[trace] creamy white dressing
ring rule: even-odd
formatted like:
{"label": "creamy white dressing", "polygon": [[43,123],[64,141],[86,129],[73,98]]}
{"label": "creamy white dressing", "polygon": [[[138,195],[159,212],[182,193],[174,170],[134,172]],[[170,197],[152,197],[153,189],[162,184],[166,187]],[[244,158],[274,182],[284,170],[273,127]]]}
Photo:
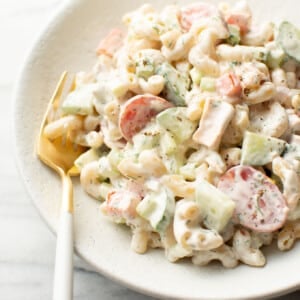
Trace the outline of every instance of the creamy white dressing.
{"label": "creamy white dressing", "polygon": [[[162,239],[158,244],[166,249],[166,255],[173,260],[192,255],[194,263],[203,264],[213,259],[220,260],[226,268],[235,266],[239,260],[254,266],[261,266],[266,262],[259,248],[265,243],[242,227],[246,227],[255,232],[273,232],[285,225],[289,209],[289,217],[296,221],[300,218],[300,157],[299,148],[300,143],[299,86],[300,66],[288,56],[274,39],[274,28],[268,23],[258,28],[252,24],[250,7],[244,2],[233,6],[221,5],[219,10],[212,4],[198,3],[181,8],[174,5],[158,11],[148,4],[125,16],[123,20],[128,29],[127,35],[123,36],[118,29],[111,32],[119,33],[114,36],[109,34],[100,44],[97,64],[90,73],[79,73],[76,78],[75,97],[70,96],[61,115],[59,110],[45,131],[50,130],[53,138],[70,136],[75,145],[87,146],[81,141],[86,141],[95,154],[91,160],[82,158],[81,183],[86,191],[95,198],[106,199],[102,205],[103,211],[116,222],[124,222],[132,228],[135,243],[140,242],[145,252],[150,243],[150,237],[154,234]],[[265,135],[265,143],[258,139],[247,143],[246,131]],[[283,192],[279,191],[275,184],[263,172],[273,177],[278,185],[282,184]],[[86,126],[88,117],[98,120],[95,126]],[[274,145],[269,137],[275,137],[285,142]],[[287,47],[296,45],[300,42],[289,39]],[[230,39],[230,34],[235,34],[239,44]],[[259,165],[262,172],[252,169],[251,165]],[[231,25],[236,27],[235,32],[227,30]]]}

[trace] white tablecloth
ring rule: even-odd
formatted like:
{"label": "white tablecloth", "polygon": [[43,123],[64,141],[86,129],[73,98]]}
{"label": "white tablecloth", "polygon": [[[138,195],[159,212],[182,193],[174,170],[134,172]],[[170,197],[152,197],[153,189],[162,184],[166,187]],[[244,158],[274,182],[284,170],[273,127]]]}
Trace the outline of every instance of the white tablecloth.
{"label": "white tablecloth", "polygon": [[[59,4],[59,0],[0,0],[0,100],[3,106],[0,110],[0,133],[2,145],[0,159],[0,175],[2,179],[0,185],[0,300],[26,300],[51,299],[53,267],[55,248],[55,238],[43,222],[31,202],[23,186],[15,165],[12,153],[12,92],[17,73],[26,53],[32,44],[36,35],[49,17]],[[150,300],[151,298],[134,292],[113,282],[90,270],[88,266],[76,258],[74,290],[74,299],[91,300],[95,299],[110,300],[114,299],[131,300]],[[281,300],[294,299],[300,299],[300,291],[280,298]]]}

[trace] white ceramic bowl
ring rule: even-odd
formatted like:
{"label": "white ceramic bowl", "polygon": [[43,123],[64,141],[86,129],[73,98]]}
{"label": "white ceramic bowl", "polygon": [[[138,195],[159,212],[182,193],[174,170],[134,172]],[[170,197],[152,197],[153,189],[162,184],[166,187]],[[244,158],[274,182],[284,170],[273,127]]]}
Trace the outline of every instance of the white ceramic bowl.
{"label": "white ceramic bowl", "polygon": [[[300,258],[300,243],[291,251],[284,253],[270,249],[266,251],[268,262],[264,268],[253,268],[242,265],[232,270],[227,270],[216,264],[201,268],[194,266],[188,261],[171,264],[165,258],[162,250],[150,250],[146,255],[138,255],[130,250],[130,235],[127,229],[104,220],[99,210],[99,203],[86,195],[75,180],[75,246],[78,254],[103,274],[136,290],[156,297],[180,299],[236,299],[265,298],[285,293],[300,287]],[[19,78],[15,94],[15,140],[19,169],[34,203],[49,226],[55,230],[61,196],[61,185],[59,177],[39,161],[34,154],[34,145],[43,114],[50,96],[62,71],[67,70],[74,72],[91,68],[95,61],[95,47],[100,39],[110,28],[119,24],[123,14],[144,3],[138,0],[123,1],[117,0],[74,0],[66,2],[42,33],[27,59]],[[255,18],[260,21],[271,19],[275,21],[287,19],[300,25],[299,15],[300,3],[292,0],[272,0],[256,1],[252,0],[250,4],[254,12]],[[158,8],[173,1],[152,0],[153,5]],[[188,2],[182,0],[177,3]]]}

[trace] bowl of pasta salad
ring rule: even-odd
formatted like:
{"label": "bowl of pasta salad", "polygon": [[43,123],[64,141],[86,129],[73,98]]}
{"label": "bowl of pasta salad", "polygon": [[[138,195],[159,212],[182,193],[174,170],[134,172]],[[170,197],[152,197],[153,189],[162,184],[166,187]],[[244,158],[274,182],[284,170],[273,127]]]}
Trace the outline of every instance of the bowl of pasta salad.
{"label": "bowl of pasta salad", "polygon": [[78,254],[103,274],[145,294],[168,299],[232,299],[267,298],[299,288],[300,248],[300,176],[300,25],[297,14],[300,6],[291,0],[287,0],[283,10],[281,1],[176,2],[155,0],[148,3],[136,0],[124,3],[119,1],[67,1],[45,29],[28,57],[20,76],[15,96],[15,139],[20,170],[35,204],[51,229],[55,231],[59,215],[60,186],[58,177],[34,156],[34,142],[50,95],[61,72],[65,70],[74,73],[75,88],[64,97],[46,127],[48,139],[69,138],[75,147],[82,146],[87,150],[74,162],[80,173],[80,177],[74,179],[75,249]]}

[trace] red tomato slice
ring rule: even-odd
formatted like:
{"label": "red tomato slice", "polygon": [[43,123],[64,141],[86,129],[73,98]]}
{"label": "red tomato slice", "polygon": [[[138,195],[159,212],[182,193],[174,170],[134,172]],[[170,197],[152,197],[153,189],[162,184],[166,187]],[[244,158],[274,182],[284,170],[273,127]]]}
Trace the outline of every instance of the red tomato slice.
{"label": "red tomato slice", "polygon": [[241,84],[239,79],[234,73],[230,72],[223,75],[219,78],[218,79],[216,84],[218,92],[222,95],[227,96],[238,96],[241,94],[242,90]]}
{"label": "red tomato slice", "polygon": [[194,22],[204,17],[209,17],[213,16],[218,15],[218,11],[215,6],[207,3],[200,3],[202,2],[190,5],[189,5],[181,9],[180,21],[182,28],[188,31],[191,27]]}
{"label": "red tomato slice", "polygon": [[100,41],[96,51],[97,55],[104,54],[112,57],[117,50],[122,46],[123,42],[123,33],[121,29],[115,28],[116,29],[112,29],[104,39]]}
{"label": "red tomato slice", "polygon": [[134,97],[127,101],[122,109],[120,114],[119,125],[121,132],[123,136],[126,140],[130,141],[134,135],[144,128],[149,121],[160,112],[164,110],[173,106],[170,102],[162,98],[156,96],[150,95],[144,94],[146,95],[138,95]]}
{"label": "red tomato slice", "polygon": [[228,170],[221,178],[218,184],[218,188],[229,196],[236,204],[234,215],[235,221],[246,227],[259,232],[272,232],[277,230],[283,226],[287,218],[288,210],[285,199],[275,184],[272,183],[270,179],[261,172],[249,166],[237,166]]}

